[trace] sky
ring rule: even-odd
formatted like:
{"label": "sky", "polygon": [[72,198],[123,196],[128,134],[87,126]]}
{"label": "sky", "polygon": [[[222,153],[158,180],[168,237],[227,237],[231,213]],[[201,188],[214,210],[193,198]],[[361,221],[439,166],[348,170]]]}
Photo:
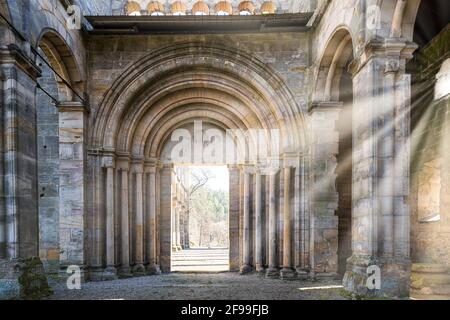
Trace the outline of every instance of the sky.
{"label": "sky", "polygon": [[218,190],[228,191],[229,189],[229,179],[228,168],[225,166],[209,166],[207,167],[194,167],[193,170],[197,170],[206,169],[210,171],[215,177],[210,179],[206,185],[210,188],[214,190]]}

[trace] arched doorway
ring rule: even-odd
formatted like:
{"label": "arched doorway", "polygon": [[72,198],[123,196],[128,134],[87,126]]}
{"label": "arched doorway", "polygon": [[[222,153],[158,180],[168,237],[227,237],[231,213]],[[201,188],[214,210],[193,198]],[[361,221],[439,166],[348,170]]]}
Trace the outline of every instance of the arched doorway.
{"label": "arched doorway", "polygon": [[[121,275],[152,273],[160,271],[169,272],[171,264],[171,194],[172,170],[177,161],[168,161],[164,154],[164,148],[174,131],[186,124],[201,121],[211,124],[219,130],[239,130],[252,137],[252,130],[261,131],[266,143],[264,161],[258,161],[248,144],[244,144],[244,154],[251,155],[243,161],[234,162],[230,172],[230,269],[246,272],[260,264],[261,270],[268,266],[274,272],[280,268],[291,271],[300,253],[293,248],[294,237],[290,220],[294,220],[294,198],[302,196],[301,183],[295,183],[300,177],[300,152],[305,142],[302,113],[277,75],[265,65],[244,52],[196,43],[174,45],[155,52],[136,63],[137,67],[122,75],[105,97],[96,115],[91,138],[91,146],[98,151],[90,157],[93,168],[93,205],[97,214],[93,223],[103,230],[92,240],[99,278],[115,276],[118,267]],[[276,212],[273,206],[269,210],[274,216],[270,226],[274,240],[267,257],[263,238],[263,204],[260,196],[252,196],[254,190],[261,190],[261,175],[269,175],[270,167],[278,167],[277,175],[267,188],[277,192],[285,190],[281,197],[273,198],[274,204],[279,200],[282,210]],[[288,222],[283,226],[278,224],[278,219]],[[289,239],[280,245],[277,239]],[[277,233],[280,227],[284,228],[283,234]],[[220,164],[230,164],[226,160]]]}
{"label": "arched doorway", "polygon": [[328,174],[317,178],[316,183],[321,185],[328,184],[330,192],[327,198],[319,194],[318,198],[330,202],[329,207],[334,210],[336,227],[335,232],[325,231],[322,237],[328,239],[328,243],[333,244],[337,257],[331,257],[335,263],[322,267],[324,273],[328,267],[329,273],[336,273],[342,278],[346,272],[347,260],[352,254],[352,218],[353,164],[353,81],[349,70],[354,58],[352,37],[347,29],[340,28],[331,36],[321,59],[317,75],[317,83],[312,110],[312,117],[321,113],[328,123],[323,124],[331,138],[325,142],[322,142],[323,146],[317,146],[318,154],[326,147],[326,155],[317,155],[317,160],[325,159],[331,163],[327,166]]}
{"label": "arched doorway", "polygon": [[70,48],[61,35],[51,29],[44,29],[40,35],[38,41],[38,48],[35,54],[36,63],[42,71],[41,77],[37,79],[38,85],[36,92],[37,171],[37,181],[39,225],[39,257],[43,262],[47,273],[58,274],[60,270],[64,273],[67,266],[71,264],[85,265],[84,218],[83,199],[75,197],[84,192],[72,192],[84,187],[83,182],[77,180],[76,176],[83,177],[83,164],[85,160],[84,154],[82,133],[83,128],[76,127],[79,117],[75,116],[74,110],[79,107],[83,116],[83,98],[84,84],[78,64]]}

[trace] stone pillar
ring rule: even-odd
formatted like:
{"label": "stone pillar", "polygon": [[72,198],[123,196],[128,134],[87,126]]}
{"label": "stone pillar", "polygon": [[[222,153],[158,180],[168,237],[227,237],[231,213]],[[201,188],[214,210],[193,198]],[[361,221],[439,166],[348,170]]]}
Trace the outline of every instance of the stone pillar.
{"label": "stone pillar", "polygon": [[115,201],[116,197],[115,190],[115,163],[114,159],[112,156],[104,158],[104,167],[106,167],[106,194],[105,192],[106,203],[106,268],[104,271],[103,279],[115,279],[117,276],[117,272],[115,264],[115,220],[114,222],[115,214]]}
{"label": "stone pillar", "polygon": [[298,263],[296,267],[297,278],[307,278],[310,270],[310,234],[311,230],[310,225],[309,194],[310,196],[308,185],[308,155],[303,153],[300,157],[299,166],[297,169],[296,180],[298,179],[298,191],[296,191],[296,196],[299,196],[299,210],[294,212],[299,212],[298,223],[298,228],[296,231],[296,235],[298,238]]}
{"label": "stone pillar", "polygon": [[381,228],[380,235],[382,238],[380,253],[386,257],[393,257],[394,253],[394,185],[394,159],[395,153],[394,134],[395,108],[393,107],[395,103],[395,71],[392,67],[385,71],[385,84],[384,101],[381,105],[382,109],[382,114],[381,118],[383,129],[383,133],[380,137],[378,150],[380,153],[380,172],[379,179],[380,186],[379,191]]}
{"label": "stone pillar", "polygon": [[229,248],[229,255],[230,271],[239,271],[239,211],[240,201],[239,197],[240,175],[239,168],[236,166],[231,166],[230,164],[229,169]]}
{"label": "stone pillar", "polygon": [[244,179],[243,214],[243,259],[241,268],[240,273],[245,274],[251,272],[252,268],[250,262],[251,247],[250,238],[250,179],[251,177],[250,168],[244,167]]}
{"label": "stone pillar", "polygon": [[295,274],[292,267],[292,225],[291,200],[291,172],[292,168],[287,165],[284,169],[284,202],[283,229],[283,268],[280,274],[283,279],[289,279],[294,278]]}
{"label": "stone pillar", "polygon": [[[380,296],[404,296],[409,294],[410,259],[409,254],[409,208],[407,200],[409,189],[409,144],[410,78],[405,73],[405,65],[415,47],[398,39],[387,39],[381,42],[374,40],[366,45],[364,54],[353,62],[350,67],[353,77],[354,100],[353,105],[353,135],[354,139],[353,196],[352,243],[353,253],[347,264],[347,270],[343,282],[344,286],[347,290],[361,295]],[[366,284],[368,278],[367,269],[372,266],[378,267],[381,273],[380,289],[369,289]],[[374,70],[385,70],[384,74]]]}
{"label": "stone pillar", "polygon": [[278,266],[277,259],[277,225],[276,202],[276,177],[277,171],[272,170],[268,173],[269,177],[269,257],[268,268],[266,273],[267,277],[274,278],[279,276]]}
{"label": "stone pillar", "polygon": [[256,238],[255,261],[256,269],[257,273],[264,273],[263,256],[263,238],[262,233],[263,235],[262,224],[263,219],[262,212],[262,203],[261,198],[262,194],[261,185],[261,172],[257,171],[255,174],[255,188],[254,192],[255,200],[255,216],[256,220],[255,237]]}
{"label": "stone pillar", "polygon": [[86,212],[87,201],[86,200],[87,180],[86,176],[87,166],[86,140],[89,108],[78,102],[63,102],[58,105],[59,117],[59,204],[60,211],[59,216],[60,267],[62,275],[67,275],[66,270],[68,266],[73,265],[81,266],[85,277],[86,261],[87,259],[86,254],[85,235],[87,223]]}
{"label": "stone pillar", "polygon": [[135,177],[135,240],[135,264],[133,268],[133,274],[136,276],[141,276],[145,275],[144,258],[144,244],[143,233],[144,223],[143,192],[143,171],[142,164],[139,163],[134,165]]}
{"label": "stone pillar", "polygon": [[160,211],[161,209],[159,225],[160,235],[160,263],[161,271],[165,273],[170,272],[171,268],[171,218],[172,192],[171,188],[172,184],[172,175],[173,165],[164,165],[161,171],[160,176],[160,194],[161,198],[160,203]]}
{"label": "stone pillar", "polygon": [[157,166],[153,165],[148,168],[147,191],[148,189],[147,198],[147,205],[146,224],[147,228],[146,233],[147,244],[146,242],[148,259],[147,274],[153,275],[155,274],[159,274],[160,270],[156,260],[157,258],[157,254],[156,249],[157,249],[156,226],[156,167]]}
{"label": "stone pillar", "polygon": [[336,188],[336,180],[337,156],[339,149],[339,134],[336,127],[336,122],[339,118],[339,114],[343,104],[339,102],[318,102],[312,104],[310,111],[312,135],[311,156],[311,181],[310,192],[312,216],[311,219],[311,243],[310,254],[312,255],[311,270],[311,276],[337,276],[338,266],[338,258],[337,254],[338,242],[338,217],[335,212],[338,208],[338,194]]}
{"label": "stone pillar", "polygon": [[121,221],[121,258],[120,277],[132,277],[130,266],[130,227],[129,223],[130,219],[130,214],[129,206],[130,208],[129,196],[130,192],[129,187],[129,167],[125,167],[121,169],[121,196],[120,200],[121,204],[121,215],[120,213]]}
{"label": "stone pillar", "polygon": [[89,279],[92,281],[102,281],[103,277],[104,265],[105,243],[105,222],[104,218],[105,208],[105,175],[106,173],[103,167],[103,158],[98,150],[92,150],[88,153],[92,175],[90,177],[90,191],[87,195],[90,203],[92,203],[92,220],[90,226],[92,234],[91,247],[89,251]]}
{"label": "stone pillar", "polygon": [[[1,139],[3,144],[1,153],[3,169],[3,188],[2,193],[4,210],[3,219],[3,260],[0,260],[0,299],[16,298],[26,296],[27,290],[32,290],[37,297],[48,295],[48,287],[42,263],[39,258],[38,245],[38,202],[36,128],[36,117],[35,100],[36,80],[40,75],[40,69],[26,56],[30,53],[13,44],[8,47],[4,46],[0,47],[0,72],[3,77],[0,98]],[[20,278],[31,281],[25,283],[19,280]]]}

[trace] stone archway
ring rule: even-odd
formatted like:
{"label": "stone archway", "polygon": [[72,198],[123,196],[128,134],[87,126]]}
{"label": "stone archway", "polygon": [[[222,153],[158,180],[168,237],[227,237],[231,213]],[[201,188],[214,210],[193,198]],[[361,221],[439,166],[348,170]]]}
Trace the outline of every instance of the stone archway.
{"label": "stone archway", "polygon": [[37,179],[39,226],[39,255],[48,273],[57,274],[61,271],[65,273],[67,266],[75,264],[84,267],[86,263],[86,244],[84,239],[85,207],[84,198],[86,160],[85,151],[85,142],[83,132],[86,128],[85,120],[88,112],[83,93],[85,83],[75,56],[66,41],[56,30],[45,28],[40,34],[37,42],[39,46],[35,55],[36,62],[42,70],[41,77],[37,79],[39,87],[36,91],[37,160]]}
{"label": "stone archway", "polygon": [[[130,265],[135,275],[157,272],[159,267],[164,271],[170,271],[170,194],[171,164],[162,160],[161,153],[165,142],[180,125],[198,120],[210,122],[223,129],[279,131],[278,137],[267,134],[270,144],[277,142],[279,150],[269,148],[269,157],[262,163],[247,161],[238,164],[229,175],[234,184],[230,214],[234,214],[234,238],[231,245],[230,258],[234,270],[241,268],[244,273],[254,268],[258,263],[260,269],[268,266],[272,275],[278,274],[279,266],[283,267],[285,277],[293,274],[294,266],[300,266],[300,249],[294,247],[294,223],[298,223],[299,200],[303,192],[301,154],[304,150],[306,138],[302,112],[281,79],[266,65],[245,52],[217,45],[207,45],[200,43],[186,43],[167,47],[152,53],[138,61],[121,76],[107,93],[95,115],[90,137],[93,191],[92,195],[93,217],[90,228],[97,231],[92,241],[91,277],[104,279],[115,277],[119,266],[119,274],[131,276]],[[262,220],[264,205],[249,196],[256,190],[261,190],[261,175],[268,176],[267,193],[271,194],[273,204],[269,209],[271,217],[269,225],[271,242],[268,255],[263,260],[262,225],[252,226],[252,219]],[[281,163],[282,170],[270,172],[268,166]],[[286,222],[281,229],[278,220]],[[279,202],[274,196],[280,192]],[[249,242],[254,239],[256,248]]]}

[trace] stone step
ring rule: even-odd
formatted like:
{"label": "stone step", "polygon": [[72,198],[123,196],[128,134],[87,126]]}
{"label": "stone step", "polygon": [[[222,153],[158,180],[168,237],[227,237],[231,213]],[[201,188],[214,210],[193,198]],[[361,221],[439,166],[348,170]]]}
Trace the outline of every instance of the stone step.
{"label": "stone step", "polygon": [[431,295],[424,295],[412,293],[411,292],[410,297],[411,299],[418,300],[450,300],[450,296]]}
{"label": "stone step", "polygon": [[426,287],[442,285],[450,285],[450,274],[427,273],[412,273],[411,276],[411,287],[414,289],[420,289]]}
{"label": "stone step", "polygon": [[449,267],[441,264],[430,264],[419,263],[415,264],[412,264],[411,271],[414,273],[437,273],[444,274],[449,272]]}

